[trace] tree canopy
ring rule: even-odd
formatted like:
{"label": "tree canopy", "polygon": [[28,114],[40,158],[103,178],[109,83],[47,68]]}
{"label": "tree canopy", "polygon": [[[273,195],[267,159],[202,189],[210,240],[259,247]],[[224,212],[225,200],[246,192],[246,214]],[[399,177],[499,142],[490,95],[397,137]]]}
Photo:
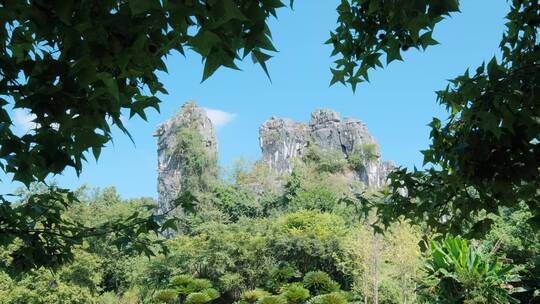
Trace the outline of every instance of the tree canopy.
{"label": "tree canopy", "polygon": [[[500,207],[512,207],[524,202],[534,214],[530,222],[540,224],[540,101],[538,97],[540,86],[540,49],[538,35],[540,23],[540,4],[536,1],[511,1],[510,11],[507,15],[506,30],[500,43],[501,59],[493,58],[487,64],[483,63],[473,72],[468,71],[452,80],[445,89],[437,92],[438,102],[451,113],[445,122],[435,119],[430,123],[432,143],[424,153],[424,163],[429,169],[409,171],[402,169],[391,174],[391,192],[386,199],[389,204],[380,205],[381,218],[387,223],[402,215],[415,220],[427,220],[432,227],[448,231],[459,232],[484,233],[492,221],[485,214],[498,213]],[[403,195],[402,189],[407,190],[407,195]]]}
{"label": "tree canopy", "polygon": [[[111,140],[111,126],[116,126],[129,135],[121,119],[122,112],[145,119],[147,110],[153,108],[159,110],[159,95],[168,93],[156,75],[157,71],[167,71],[165,57],[175,51],[184,54],[184,49],[189,49],[202,56],[204,63],[203,80],[209,77],[221,66],[236,68],[236,62],[249,55],[266,70],[266,62],[271,56],[267,53],[274,51],[267,22],[271,16],[276,16],[276,9],[285,5],[280,1],[227,0],[205,1],[115,0],[101,1],[84,0],[52,1],[35,0],[30,1],[0,1],[0,39],[2,43],[0,50],[0,166],[4,173],[12,174],[14,180],[29,185],[33,182],[44,182],[49,176],[63,172],[69,166],[79,174],[90,151],[97,160],[104,145]],[[61,215],[75,199],[69,192],[54,187],[45,193],[36,194],[23,205],[13,205],[4,197],[0,197],[1,203],[0,214],[1,244],[11,243],[15,238],[23,238],[28,248],[20,252],[21,266],[55,265],[72,256],[70,248],[88,236],[122,230],[124,235],[118,239],[120,243],[126,242],[142,232],[160,229],[161,218],[153,216],[141,219],[139,214],[98,227],[92,226],[87,227],[66,220]],[[27,110],[33,117],[34,128],[25,134],[17,135],[10,129],[13,124],[8,108]]]}
{"label": "tree canopy", "polygon": [[[236,62],[250,54],[266,71],[266,62],[271,56],[264,52],[275,51],[270,38],[271,32],[267,25],[268,18],[276,15],[276,9],[285,5],[280,1],[227,0],[193,1],[123,0],[93,1],[89,0],[47,1],[8,1],[0,3],[0,38],[2,45],[0,52],[0,83],[1,111],[0,164],[4,172],[13,174],[13,179],[28,184],[35,181],[43,181],[48,175],[61,173],[66,167],[72,167],[80,174],[88,150],[98,159],[103,145],[111,140],[111,125],[115,125],[129,134],[121,119],[122,111],[129,112],[130,117],[137,115],[145,119],[145,111],[151,108],[159,109],[159,93],[166,94],[166,90],[155,73],[167,70],[164,58],[174,51],[184,54],[184,49],[188,48],[202,56],[204,63],[203,80],[209,77],[221,66],[236,68]],[[18,137],[11,130],[12,120],[7,110],[7,106],[28,110],[34,117],[35,129]]]}

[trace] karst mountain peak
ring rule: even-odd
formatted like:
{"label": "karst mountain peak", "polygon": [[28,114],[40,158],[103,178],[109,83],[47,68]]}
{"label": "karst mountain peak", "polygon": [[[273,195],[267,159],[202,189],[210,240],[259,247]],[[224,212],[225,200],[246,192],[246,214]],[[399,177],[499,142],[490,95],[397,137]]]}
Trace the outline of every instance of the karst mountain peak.
{"label": "karst mountain peak", "polygon": [[[351,118],[341,118],[339,113],[330,109],[317,109],[311,113],[311,120],[307,123],[299,122],[286,118],[280,118],[273,116],[264,122],[259,129],[259,141],[262,157],[260,161],[277,175],[286,175],[292,172],[295,160],[306,156],[310,148],[333,152],[345,160],[352,161],[354,157],[360,156],[361,165],[352,166],[348,176],[353,179],[362,183],[365,188],[373,190],[380,189],[386,185],[388,173],[396,167],[393,161],[381,161],[379,144],[369,132],[365,123],[357,119]],[[187,101],[175,115],[159,125],[155,134],[157,138],[158,168],[158,204],[161,211],[167,210],[170,206],[170,202],[183,191],[182,186],[188,174],[186,168],[188,160],[186,155],[177,147],[182,139],[180,130],[188,129],[197,134],[204,148],[209,155],[217,159],[218,147],[215,128],[204,109],[200,107],[193,101]]]}

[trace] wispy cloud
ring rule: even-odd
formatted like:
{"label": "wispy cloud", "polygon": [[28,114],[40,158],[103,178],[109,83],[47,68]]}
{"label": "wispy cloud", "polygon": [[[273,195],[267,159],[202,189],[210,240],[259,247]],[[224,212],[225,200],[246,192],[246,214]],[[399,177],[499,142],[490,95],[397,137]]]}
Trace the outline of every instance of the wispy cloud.
{"label": "wispy cloud", "polygon": [[16,109],[14,110],[13,121],[15,126],[21,131],[25,133],[32,129],[36,128],[37,124],[33,121],[36,117],[35,115],[21,109]]}
{"label": "wispy cloud", "polygon": [[217,129],[222,127],[228,124],[233,120],[234,120],[237,115],[235,113],[231,113],[227,112],[217,109],[207,108],[202,108],[205,110],[208,117],[212,122],[216,128]]}
{"label": "wispy cloud", "polygon": [[[40,126],[36,123],[34,121],[36,115],[28,112],[27,110],[15,109],[13,112],[13,122],[18,132],[26,133]],[[122,123],[126,126],[128,122],[128,119],[124,115],[120,115],[120,119]],[[53,123],[51,126],[53,129],[58,130],[59,126],[57,123]],[[111,118],[107,116],[107,122],[112,125],[113,122]]]}

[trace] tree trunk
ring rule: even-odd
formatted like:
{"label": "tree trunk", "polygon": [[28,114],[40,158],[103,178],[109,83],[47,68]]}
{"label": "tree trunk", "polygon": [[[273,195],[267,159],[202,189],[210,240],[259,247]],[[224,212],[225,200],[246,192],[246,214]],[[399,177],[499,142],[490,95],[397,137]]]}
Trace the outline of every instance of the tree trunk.
{"label": "tree trunk", "polygon": [[379,235],[375,234],[377,235],[374,235],[373,258],[374,264],[374,278],[373,282],[374,282],[373,286],[374,298],[374,304],[379,304],[379,297],[378,293],[379,283],[379,264],[380,256],[379,239]]}

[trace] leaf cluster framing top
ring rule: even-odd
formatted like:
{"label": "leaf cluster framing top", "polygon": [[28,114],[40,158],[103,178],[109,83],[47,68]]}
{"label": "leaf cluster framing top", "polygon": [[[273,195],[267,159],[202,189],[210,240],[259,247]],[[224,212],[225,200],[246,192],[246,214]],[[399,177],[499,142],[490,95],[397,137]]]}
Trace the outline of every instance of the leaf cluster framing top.
{"label": "leaf cluster framing top", "polygon": [[[149,108],[159,109],[159,95],[168,93],[156,75],[158,71],[168,71],[163,59],[174,50],[184,54],[186,47],[202,56],[204,63],[203,80],[209,77],[221,66],[237,69],[236,62],[250,54],[267,71],[265,62],[271,57],[268,52],[275,51],[266,21],[285,5],[279,0],[181,0],[108,0],[104,1],[82,0],[6,0],[0,2],[0,76],[0,167],[4,172],[13,174],[13,179],[28,185],[32,182],[42,181],[51,174],[59,174],[67,167],[73,167],[78,175],[81,171],[87,151],[92,151],[95,158],[99,157],[102,147],[111,140],[111,125],[115,125],[129,135],[121,118],[123,112],[129,112],[130,117],[137,115],[144,119]],[[27,110],[32,115],[35,128],[20,137],[11,130],[13,123],[8,107]]]}

